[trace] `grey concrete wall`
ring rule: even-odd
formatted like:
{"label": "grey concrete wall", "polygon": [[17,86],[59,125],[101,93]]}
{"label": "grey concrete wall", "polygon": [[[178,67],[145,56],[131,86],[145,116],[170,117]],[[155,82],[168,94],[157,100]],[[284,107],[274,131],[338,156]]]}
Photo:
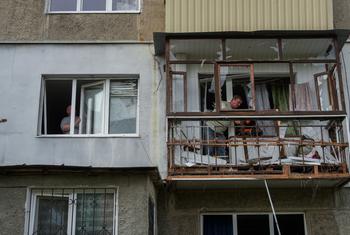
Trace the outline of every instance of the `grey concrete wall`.
{"label": "grey concrete wall", "polygon": [[[1,82],[0,91],[1,96],[0,103],[0,116],[9,120],[0,126],[0,165],[38,164],[106,167],[144,167],[161,165],[165,167],[162,171],[166,171],[166,163],[165,152],[160,148],[165,148],[165,138],[159,138],[165,135],[165,117],[158,109],[165,109],[164,102],[158,95],[162,88],[156,90],[161,79],[158,67],[153,59],[153,44],[91,44],[87,45],[69,44],[57,44],[9,45],[1,44],[0,49],[0,78]],[[95,137],[83,138],[55,137],[37,137],[39,101],[41,78],[42,74],[139,74],[140,78],[139,85],[139,104],[140,108],[139,123],[139,137],[131,138],[122,137],[118,138],[112,137],[99,138]],[[165,85],[163,79],[161,86]]]}
{"label": "grey concrete wall", "polygon": [[45,11],[45,0],[2,0],[0,3],[0,29],[0,41],[9,40],[14,40],[18,41],[27,40],[39,41],[48,40],[93,40],[111,41],[114,40],[132,40],[149,41],[153,40],[152,32],[159,31],[164,31],[165,23],[165,8],[163,0],[142,0],[142,12],[138,14],[123,14],[113,13],[105,14],[101,13],[97,14],[91,14],[87,13],[79,14],[47,14]]}
{"label": "grey concrete wall", "polygon": [[121,175],[110,175],[83,175],[27,176],[0,176],[0,235],[6,235],[10,234],[17,235],[24,233],[25,221],[25,207],[27,188],[28,186],[43,187],[118,187],[118,235],[142,235],[147,234],[148,228],[148,201],[149,195],[154,193],[155,189],[148,176],[146,175],[125,174]]}
{"label": "grey concrete wall", "polygon": [[338,29],[350,29],[350,13],[349,15],[350,9],[350,1],[346,0],[333,0],[333,7],[334,23],[334,27]]}
{"label": "grey concrete wall", "polygon": [[[176,191],[170,192],[160,191],[158,198],[158,208],[159,228],[160,234],[175,235],[200,235],[200,214],[208,212],[266,212],[270,213],[271,209],[265,189],[209,190],[204,189],[199,191]],[[320,188],[298,188],[294,189],[275,189],[271,190],[271,195],[277,212],[300,212],[305,213],[306,224],[308,235],[348,235],[350,230],[349,226],[350,210],[349,204],[350,200],[350,188],[345,188],[336,192],[330,189]]]}

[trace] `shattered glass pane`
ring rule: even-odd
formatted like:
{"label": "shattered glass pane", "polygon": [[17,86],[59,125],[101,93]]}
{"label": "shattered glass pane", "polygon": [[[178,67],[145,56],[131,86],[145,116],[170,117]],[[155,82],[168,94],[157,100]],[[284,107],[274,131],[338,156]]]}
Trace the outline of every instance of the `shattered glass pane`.
{"label": "shattered glass pane", "polygon": [[112,10],[115,11],[135,11],[139,10],[139,5],[138,7],[139,0],[113,0]]}

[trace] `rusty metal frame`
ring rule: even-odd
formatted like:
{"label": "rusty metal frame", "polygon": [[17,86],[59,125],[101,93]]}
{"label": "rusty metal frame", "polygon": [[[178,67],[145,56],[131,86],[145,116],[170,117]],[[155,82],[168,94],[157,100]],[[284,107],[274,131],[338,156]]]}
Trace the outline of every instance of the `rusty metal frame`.
{"label": "rusty metal frame", "polygon": [[[188,102],[188,97],[187,80],[187,72],[181,71],[170,71],[169,76],[170,74],[170,77],[169,82],[171,83],[171,87],[174,87],[172,86],[173,80],[173,75],[178,75],[183,76],[184,90],[183,88],[184,96],[184,112],[187,112]],[[170,98],[173,102],[173,93],[167,95],[171,97]],[[171,89],[171,93],[173,90],[174,89]],[[169,108],[172,110],[172,107]]]}

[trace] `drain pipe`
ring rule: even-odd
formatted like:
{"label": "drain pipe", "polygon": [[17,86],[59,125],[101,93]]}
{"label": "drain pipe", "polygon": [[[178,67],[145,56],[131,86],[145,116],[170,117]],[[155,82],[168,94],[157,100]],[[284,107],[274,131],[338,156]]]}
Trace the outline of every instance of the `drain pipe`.
{"label": "drain pipe", "polygon": [[278,231],[278,235],[282,235],[281,234],[277,218],[273,204],[269,190],[266,178],[264,181],[265,185],[269,200],[272,210],[276,226]]}

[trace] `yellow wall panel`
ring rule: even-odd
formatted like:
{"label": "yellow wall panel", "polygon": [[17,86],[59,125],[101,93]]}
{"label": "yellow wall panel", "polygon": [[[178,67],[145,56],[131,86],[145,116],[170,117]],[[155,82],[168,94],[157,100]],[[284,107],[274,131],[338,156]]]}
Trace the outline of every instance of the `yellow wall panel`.
{"label": "yellow wall panel", "polygon": [[166,0],[166,32],[195,32],[218,31],[245,31],[268,30],[312,30],[333,29],[333,7],[332,0]]}

